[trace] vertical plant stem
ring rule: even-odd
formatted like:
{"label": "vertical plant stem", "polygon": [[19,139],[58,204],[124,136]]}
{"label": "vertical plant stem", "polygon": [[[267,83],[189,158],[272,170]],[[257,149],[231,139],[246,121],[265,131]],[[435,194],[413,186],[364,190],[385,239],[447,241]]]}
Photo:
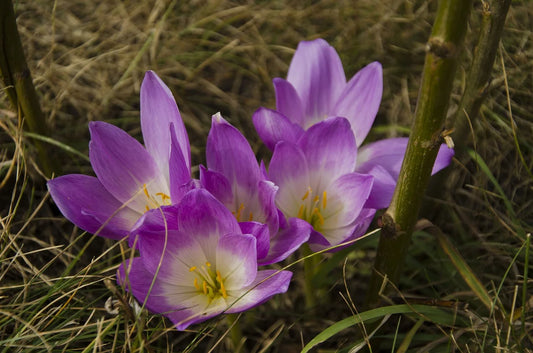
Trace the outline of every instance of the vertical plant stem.
{"label": "vertical plant stem", "polygon": [[470,129],[468,119],[474,120],[479,113],[481,105],[485,97],[490,85],[489,78],[491,73],[507,14],[511,4],[511,0],[494,0],[490,2],[483,2],[483,7],[481,11],[482,21],[478,39],[473,58],[468,74],[463,95],[458,107],[456,114],[450,117],[447,126],[455,126],[454,140],[456,141],[456,148],[461,151],[464,149]]}
{"label": "vertical plant stem", "polygon": [[[20,108],[24,118],[24,128],[33,133],[46,136],[47,132],[45,120],[42,112],[40,108],[38,97],[25,58],[16,23],[14,11],[11,0],[0,0],[0,70],[7,94],[16,111]],[[37,149],[41,168],[46,175],[51,176],[53,169],[53,164],[42,142],[38,140],[33,140],[34,145]]]}
{"label": "vertical plant stem", "polygon": [[467,27],[467,22],[472,4],[472,0],[441,0],[428,44],[420,90],[412,130],[396,188],[390,206],[382,218],[383,227],[379,243],[367,298],[367,306],[375,306],[379,300],[379,292],[383,279],[386,275],[390,281],[397,284],[401,269],[410,243],[411,235],[438,150],[442,142],[442,133],[457,64]]}
{"label": "vertical plant stem", "polygon": [[243,337],[242,331],[240,323],[240,314],[227,314],[227,320],[230,327],[230,337],[234,347],[235,352],[241,352],[244,350],[241,346],[242,341]]}
{"label": "vertical plant stem", "polygon": [[304,257],[304,283],[305,305],[306,309],[311,309],[315,307],[317,300],[317,290],[313,283],[313,279],[316,273],[318,262],[317,264],[318,256],[316,255],[312,255],[313,253],[306,243],[302,248],[302,253]]}

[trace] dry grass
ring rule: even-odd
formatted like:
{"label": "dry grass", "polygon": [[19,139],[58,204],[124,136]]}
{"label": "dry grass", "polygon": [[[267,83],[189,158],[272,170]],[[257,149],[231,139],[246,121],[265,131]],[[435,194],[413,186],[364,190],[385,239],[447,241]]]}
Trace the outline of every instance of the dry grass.
{"label": "dry grass", "polygon": [[[139,88],[145,70],[154,69],[173,90],[190,135],[194,163],[201,163],[211,115],[219,111],[243,131],[262,158],[269,155],[261,148],[251,125],[251,113],[260,106],[275,106],[271,78],[285,75],[298,41],[323,37],[339,50],[348,78],[367,63],[378,59],[384,66],[384,97],[371,139],[406,134],[415,106],[426,41],[437,1],[372,0],[266,1],[118,1],[90,2],[86,1],[16,1],[19,29],[41,102],[54,139],[87,154],[89,120],[111,121],[139,138]],[[411,351],[452,351],[465,352],[533,350],[531,329],[533,288],[529,274],[529,285],[523,293],[524,271],[533,269],[530,249],[525,250],[526,235],[533,229],[533,142],[533,11],[528,1],[514,1],[508,18],[500,52],[492,76],[492,85],[480,117],[473,121],[470,145],[487,164],[487,168],[466,153],[458,156],[435,196],[429,197],[425,214],[449,236],[498,307],[492,314],[464,281],[434,238],[423,232],[415,234],[400,289],[402,295],[456,301],[457,317],[468,317],[471,322],[450,327],[425,322],[411,341]],[[136,317],[129,305],[129,296],[115,286],[114,275],[127,247],[85,234],[62,218],[47,195],[42,178],[35,171],[34,154],[0,90],[0,352],[97,352],[126,351],[151,352],[232,351],[231,343],[225,339],[226,321],[213,320],[186,333],[176,332],[164,318],[143,313]],[[288,292],[241,317],[249,352],[294,352],[331,323],[350,316],[350,309],[338,293],[349,294],[357,305],[361,302],[373,257],[375,239],[360,245],[348,257],[344,279],[341,255],[328,259],[332,271],[322,278],[328,297],[313,313],[303,310],[301,288],[296,282]],[[416,322],[395,316],[380,330],[383,351],[393,351]],[[61,173],[93,173],[87,161],[58,147],[50,146],[49,153],[62,164]],[[479,20],[478,9],[472,15],[471,30],[450,111],[459,100]],[[352,343],[354,333],[345,331],[322,346],[333,350]],[[512,326],[508,319],[511,313],[518,313]]]}

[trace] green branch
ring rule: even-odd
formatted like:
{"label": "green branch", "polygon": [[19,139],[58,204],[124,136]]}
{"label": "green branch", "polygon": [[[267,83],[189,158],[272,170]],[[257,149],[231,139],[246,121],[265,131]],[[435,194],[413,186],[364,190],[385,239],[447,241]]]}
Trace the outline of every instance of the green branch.
{"label": "green branch", "polygon": [[374,306],[379,300],[379,292],[385,275],[396,285],[410,241],[412,232],[437,153],[442,142],[442,134],[457,64],[467,27],[467,22],[472,4],[472,0],[440,0],[436,18],[428,44],[419,96],[415,114],[415,118],[405,156],[391,204],[383,217],[383,227],[374,265],[375,269],[371,279],[367,300],[368,306]]}
{"label": "green branch", "polygon": [[[20,109],[24,117],[24,127],[32,133],[47,136],[47,129],[45,120],[39,104],[38,98],[29,69],[26,62],[19,34],[17,28],[13,6],[11,0],[0,0],[0,72],[8,96],[16,112]],[[47,176],[51,176],[53,169],[53,165],[42,142],[33,139],[33,143],[38,152],[40,165],[43,171]]]}

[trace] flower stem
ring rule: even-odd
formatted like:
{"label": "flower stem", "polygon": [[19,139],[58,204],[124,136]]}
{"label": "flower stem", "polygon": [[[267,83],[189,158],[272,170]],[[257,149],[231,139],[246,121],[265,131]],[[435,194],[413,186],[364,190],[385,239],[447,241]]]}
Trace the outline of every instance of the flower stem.
{"label": "flower stem", "polygon": [[241,314],[227,314],[227,320],[230,327],[230,336],[233,346],[235,352],[243,352],[243,348],[241,345],[243,341],[243,337],[242,330],[240,323],[240,318]]}
{"label": "flower stem", "polygon": [[372,307],[378,303],[384,275],[393,283],[397,284],[410,241],[411,235],[438,150],[442,142],[442,132],[457,64],[467,27],[467,22],[472,4],[472,0],[441,0],[428,44],[420,90],[413,124],[409,141],[397,184],[391,204],[382,218],[383,227],[379,243],[367,298],[367,305]]}
{"label": "flower stem", "polygon": [[[20,110],[24,117],[24,125],[26,129],[35,134],[47,136],[47,130],[44,116],[41,110],[37,95],[30,72],[25,59],[24,53],[17,28],[13,6],[11,0],[0,0],[0,72],[8,96],[15,110]],[[41,168],[46,175],[50,177],[55,168],[42,142],[34,139],[33,143],[38,153]]]}
{"label": "flower stem", "polygon": [[312,309],[316,305],[317,297],[316,295],[317,291],[313,284],[313,279],[317,269],[318,264],[317,262],[318,256],[309,256],[314,254],[306,243],[302,248],[302,253],[304,257],[304,285],[305,301],[305,305],[306,309]]}

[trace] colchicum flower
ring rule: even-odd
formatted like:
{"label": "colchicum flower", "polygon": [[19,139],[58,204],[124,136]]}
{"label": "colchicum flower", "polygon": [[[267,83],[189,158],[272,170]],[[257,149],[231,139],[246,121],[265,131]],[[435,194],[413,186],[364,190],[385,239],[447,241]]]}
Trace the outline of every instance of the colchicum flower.
{"label": "colchicum flower", "polygon": [[297,218],[304,220],[313,227],[309,242],[312,250],[319,250],[329,246],[336,245],[358,237],[367,229],[376,211],[365,206],[374,182],[373,176],[354,172],[357,148],[354,137],[347,119],[338,117],[327,119],[312,126],[295,142],[281,141],[276,144],[268,171],[269,178],[280,187],[275,199],[278,207],[288,219]]}
{"label": "colchicum flower", "polygon": [[[329,117],[343,117],[347,119],[354,134],[357,148],[361,146],[371,127],[378,111],[382,95],[383,85],[381,64],[377,62],[371,63],[358,72],[347,82],[340,59],[334,48],[321,38],[311,41],[300,42],[291,62],[286,80],[279,78],[273,80],[276,97],[276,110],[260,108],[254,113],[253,121],[259,135],[267,147],[273,151],[278,141],[286,141],[296,144],[306,130]],[[394,138],[371,143],[360,148],[354,171],[373,175],[375,179],[374,186],[366,206],[372,208],[386,208],[390,203],[407,145],[408,138]],[[433,171],[434,173],[449,165],[454,152],[443,144],[440,149]]]}
{"label": "colchicum flower", "polygon": [[287,291],[292,274],[288,271],[262,270],[257,272],[256,238],[250,234],[243,234],[235,216],[223,205],[204,189],[197,189],[188,192],[178,204],[165,209],[166,226],[163,228],[159,219],[151,220],[152,217],[157,217],[157,212],[147,213],[142,223],[135,232],[140,234],[138,245],[140,256],[127,261],[119,267],[118,281],[152,312],[160,313],[168,317],[180,331],[192,324],[204,321],[219,314],[240,312],[261,304],[272,296]]}
{"label": "colchicum flower", "polygon": [[168,206],[179,201],[186,191],[191,188],[190,163],[190,148],[187,134],[177,106],[171,92],[153,71],[147,71],[141,87],[141,125],[145,148],[135,139],[119,128],[104,122],[91,122],[89,126],[91,137],[89,152],[91,164],[97,177],[75,174],[58,177],[47,182],[52,197],[64,216],[82,229],[108,238],[119,239],[127,235],[138,220],[148,210]]}
{"label": "colchicum flower", "polygon": [[273,263],[283,260],[308,240],[311,229],[308,224],[297,219],[287,224],[283,220],[281,230],[279,221],[278,210],[275,204],[275,196],[278,188],[270,181],[266,177],[260,168],[253,152],[245,137],[218,114],[212,116],[212,125],[208,136],[206,150],[207,168],[200,167],[200,177],[201,185],[209,191],[231,211],[240,225],[242,232],[254,234],[257,239],[257,253],[259,265],[264,265]]}

